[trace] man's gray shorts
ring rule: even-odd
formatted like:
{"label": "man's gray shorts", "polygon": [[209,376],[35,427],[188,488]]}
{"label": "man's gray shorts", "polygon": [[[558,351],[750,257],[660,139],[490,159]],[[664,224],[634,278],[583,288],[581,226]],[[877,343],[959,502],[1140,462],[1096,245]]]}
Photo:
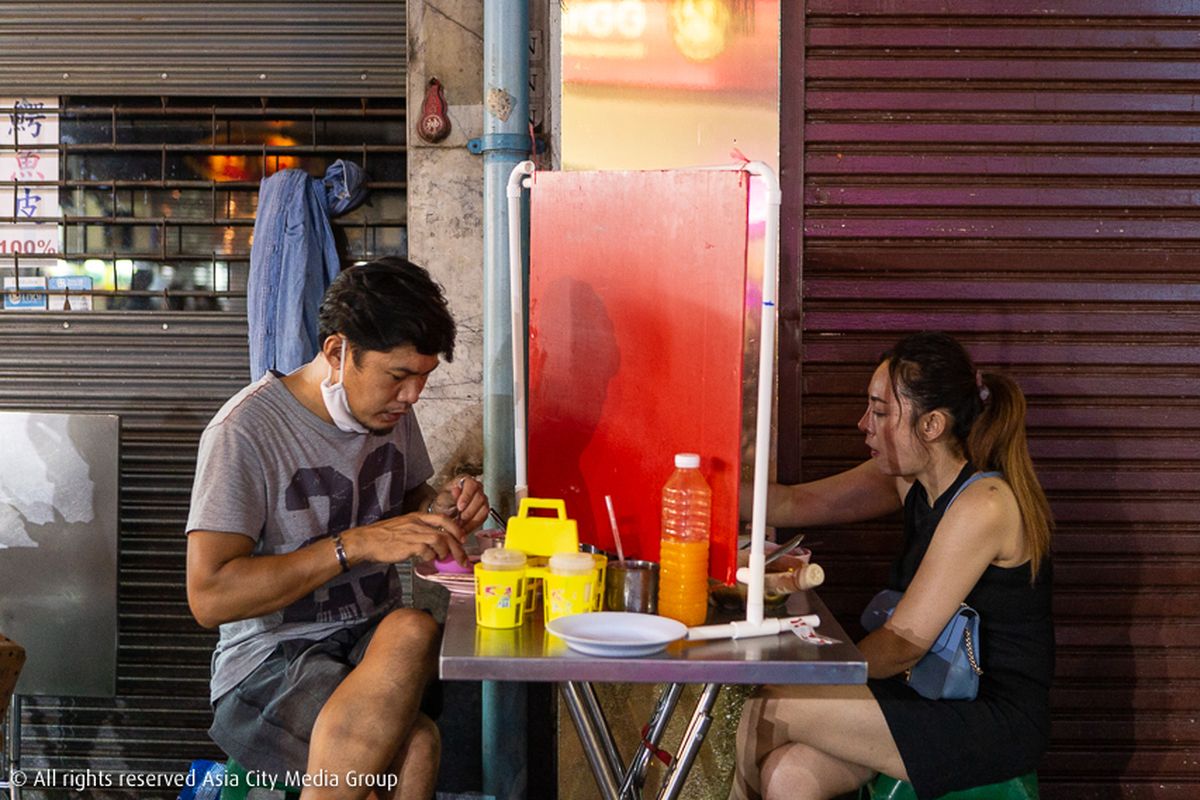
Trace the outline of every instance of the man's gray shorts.
{"label": "man's gray shorts", "polygon": [[[381,618],[364,622],[319,641],[299,640],[280,643],[264,663],[233,689],[218,699],[214,709],[214,720],[209,733],[215,743],[228,755],[247,769],[282,777],[289,771],[304,773],[307,764],[310,735],[318,714],[339,684],[362,659]],[[435,679],[426,690],[420,710],[435,720],[441,711],[440,685]]]}

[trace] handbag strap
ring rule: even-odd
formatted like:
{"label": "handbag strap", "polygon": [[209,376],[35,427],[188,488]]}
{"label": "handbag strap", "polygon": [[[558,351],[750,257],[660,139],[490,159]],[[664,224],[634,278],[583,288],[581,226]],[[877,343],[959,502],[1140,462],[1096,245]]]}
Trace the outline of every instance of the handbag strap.
{"label": "handbag strap", "polygon": [[970,476],[967,480],[963,482],[951,498],[945,509],[950,507],[961,493],[969,486],[978,480],[985,478],[994,477],[998,478],[1002,477],[1002,473],[997,471],[989,471],[985,472],[977,472]]}
{"label": "handbag strap", "polygon": [[[979,665],[976,655],[970,625],[965,625],[963,631],[966,657],[973,672],[978,676],[982,675],[983,671]],[[988,471],[986,472],[976,472],[963,482],[951,498],[946,507],[948,509],[962,492],[970,485],[980,479],[991,477],[1002,477],[1002,473],[997,471]],[[960,614],[965,608],[977,617],[977,613],[964,602],[960,609]]]}
{"label": "handbag strap", "polygon": [[983,676],[983,671],[979,665],[974,650],[974,646],[970,626],[965,626],[963,632],[965,647],[965,651],[968,662],[974,673],[978,676]]}

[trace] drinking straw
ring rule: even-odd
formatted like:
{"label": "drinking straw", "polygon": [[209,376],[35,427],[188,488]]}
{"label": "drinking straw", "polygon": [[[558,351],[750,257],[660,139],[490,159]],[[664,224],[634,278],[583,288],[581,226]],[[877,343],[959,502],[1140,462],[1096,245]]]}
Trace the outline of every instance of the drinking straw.
{"label": "drinking straw", "polygon": [[611,495],[605,495],[605,500],[615,543],[619,562],[624,562],[623,552],[619,532],[612,501]]}

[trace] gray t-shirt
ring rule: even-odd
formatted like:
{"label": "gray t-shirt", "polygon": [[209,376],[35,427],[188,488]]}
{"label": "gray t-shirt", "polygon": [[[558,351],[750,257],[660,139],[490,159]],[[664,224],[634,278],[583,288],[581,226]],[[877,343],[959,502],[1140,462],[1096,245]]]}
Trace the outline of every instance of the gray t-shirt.
{"label": "gray t-shirt", "polygon": [[[415,415],[405,414],[390,435],[346,433],[320,419],[301,404],[274,374],[268,373],[229,400],[207,426],[201,438],[187,531],[202,530],[244,534],[255,542],[252,555],[284,554],[352,527],[400,514],[404,494],[431,478],[433,471]],[[281,641],[300,639],[316,640],[400,606],[402,591],[394,564],[360,564],[285,608],[274,613],[220,625],[220,638],[212,660],[211,698],[214,702],[257,668]]]}

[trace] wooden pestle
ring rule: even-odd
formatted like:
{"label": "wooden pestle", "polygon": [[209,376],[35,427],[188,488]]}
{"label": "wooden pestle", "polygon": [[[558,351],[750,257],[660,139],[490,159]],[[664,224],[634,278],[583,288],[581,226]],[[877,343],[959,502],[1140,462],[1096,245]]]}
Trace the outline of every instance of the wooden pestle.
{"label": "wooden pestle", "polygon": [[[764,595],[783,595],[814,588],[822,584],[825,576],[823,568],[819,564],[807,563],[786,571],[774,572],[767,572],[764,576]],[[737,580],[742,583],[748,583],[748,568],[744,567],[738,570]]]}
{"label": "wooden pestle", "polygon": [[788,594],[798,591],[802,591],[818,587],[823,583],[825,575],[822,567],[818,564],[808,563],[786,572],[764,574],[764,593]]}

